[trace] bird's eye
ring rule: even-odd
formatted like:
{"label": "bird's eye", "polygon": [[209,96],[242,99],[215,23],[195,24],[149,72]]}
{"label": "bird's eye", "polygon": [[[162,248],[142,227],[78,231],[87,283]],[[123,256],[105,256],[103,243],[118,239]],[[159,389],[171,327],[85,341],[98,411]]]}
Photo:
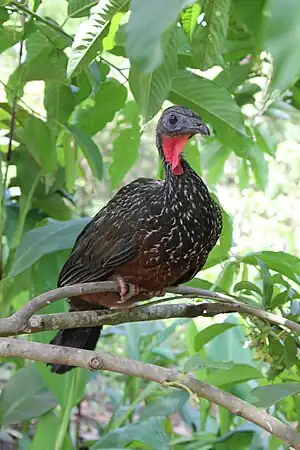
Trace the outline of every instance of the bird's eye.
{"label": "bird's eye", "polygon": [[173,125],[177,123],[177,119],[176,115],[172,114],[169,116],[169,122],[172,126]]}

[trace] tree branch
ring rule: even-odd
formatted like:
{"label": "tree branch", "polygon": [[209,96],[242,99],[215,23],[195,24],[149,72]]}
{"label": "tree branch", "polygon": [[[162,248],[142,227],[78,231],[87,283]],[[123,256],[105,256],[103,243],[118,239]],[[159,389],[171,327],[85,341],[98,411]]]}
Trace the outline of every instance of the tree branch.
{"label": "tree branch", "polygon": [[[10,317],[0,319],[0,336],[7,336],[27,332],[55,329],[80,327],[85,326],[97,326],[105,324],[113,324],[136,321],[153,320],[180,317],[195,317],[206,314],[202,304],[182,305],[166,305],[162,308],[154,308],[151,304],[147,306],[142,305],[107,315],[102,311],[90,311],[34,317],[30,320],[33,314],[48,304],[63,298],[98,292],[115,292],[119,290],[118,282],[93,282],[63,287],[44,293],[33,299]],[[217,312],[234,312],[244,313],[289,329],[300,334],[300,325],[290,320],[272,313],[250,306],[244,303],[234,301],[230,298],[217,293],[185,286],[180,286],[167,289],[169,293],[180,294],[187,298],[200,298],[213,300],[218,302]],[[212,313],[213,307],[208,307]]]}
{"label": "tree branch", "polygon": [[105,352],[95,352],[32,342],[25,341],[17,339],[0,338],[0,356],[5,357],[18,357],[25,358],[36,361],[40,361],[70,365],[85,368],[92,370],[104,370],[137,377],[162,384],[164,386],[169,386],[186,390],[195,394],[200,397],[205,398],[250,421],[276,436],[284,442],[291,448],[300,450],[300,434],[274,417],[252,405],[247,403],[240,399],[211,385],[199,381],[191,375],[168,369],[152,364],[138,361],[134,361],[124,357],[115,356]]}

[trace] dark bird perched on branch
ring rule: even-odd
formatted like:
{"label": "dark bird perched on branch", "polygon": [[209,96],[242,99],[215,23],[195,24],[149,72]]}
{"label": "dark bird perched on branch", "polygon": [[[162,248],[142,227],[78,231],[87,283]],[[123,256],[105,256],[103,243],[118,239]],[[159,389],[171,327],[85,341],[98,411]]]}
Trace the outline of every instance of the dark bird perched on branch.
{"label": "dark bird perched on branch", "polygon": [[[123,187],[91,221],[79,235],[69,258],[62,269],[58,282],[58,287],[79,283],[117,279],[120,287],[120,293],[96,293],[70,299],[72,310],[100,309],[101,307],[116,308],[128,307],[133,303],[160,294],[166,287],[178,285],[192,279],[204,265],[209,254],[219,238],[222,227],[221,209],[212,199],[204,182],[183,158],[182,151],[187,140],[197,133],[209,136],[209,129],[194,112],[182,106],[173,106],[164,111],[157,125],[156,142],[159,153],[164,165],[165,181],[160,181],[147,178],[140,178]],[[53,344],[92,350],[95,348],[101,331],[101,327],[61,330],[52,342]],[[66,373],[72,367],[54,364],[52,370],[58,373]]]}

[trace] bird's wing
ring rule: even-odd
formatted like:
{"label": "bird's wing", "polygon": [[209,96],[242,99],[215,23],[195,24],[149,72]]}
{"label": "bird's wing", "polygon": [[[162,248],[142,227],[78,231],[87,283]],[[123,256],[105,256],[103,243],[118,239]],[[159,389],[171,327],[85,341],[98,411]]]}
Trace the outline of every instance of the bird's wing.
{"label": "bird's wing", "polygon": [[143,212],[141,205],[147,201],[148,192],[158,188],[159,184],[150,179],[138,179],[121,189],[112,199],[89,223],[78,236],[69,258],[63,267],[60,274],[58,282],[58,286],[70,285],[77,283],[82,283],[96,281],[100,281],[110,276],[118,266],[130,260],[136,256],[139,248],[137,224],[140,217]]}

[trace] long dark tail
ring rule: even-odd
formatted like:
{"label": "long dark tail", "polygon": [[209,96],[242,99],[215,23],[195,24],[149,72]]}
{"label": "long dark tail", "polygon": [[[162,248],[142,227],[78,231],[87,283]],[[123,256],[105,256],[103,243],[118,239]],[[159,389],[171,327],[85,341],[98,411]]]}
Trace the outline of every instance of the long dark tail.
{"label": "long dark tail", "polygon": [[[50,343],[50,344],[69,347],[90,350],[94,350],[97,344],[101,331],[103,327],[92,327],[87,328],[73,328],[59,331],[58,333]],[[71,370],[74,367],[60,364],[50,364],[51,368],[51,371],[59,374],[63,374]]]}

